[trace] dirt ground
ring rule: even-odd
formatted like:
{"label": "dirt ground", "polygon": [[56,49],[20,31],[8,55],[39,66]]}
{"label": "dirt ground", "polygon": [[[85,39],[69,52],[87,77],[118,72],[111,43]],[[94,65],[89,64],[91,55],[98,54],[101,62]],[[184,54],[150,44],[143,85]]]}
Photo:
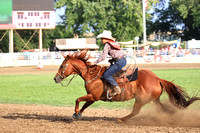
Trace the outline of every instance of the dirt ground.
{"label": "dirt ground", "polygon": [[[128,133],[150,133],[154,132],[161,133],[200,133],[200,110],[189,109],[183,110],[178,110],[168,105],[175,113],[171,115],[165,113],[159,112],[154,108],[150,109],[142,109],[139,115],[132,118],[128,121],[123,123],[119,123],[115,120],[118,118],[129,114],[131,110],[125,109],[98,109],[90,108],[86,109],[81,120],[73,120],[72,115],[74,112],[74,108],[68,107],[58,107],[42,105],[29,105],[7,104],[0,104],[0,133],[38,133],[42,132],[49,133],[72,133],[81,132],[90,133],[88,132],[97,133],[106,133],[110,132],[121,133],[121,132]],[[38,69],[37,66],[32,66],[30,67],[16,67],[0,68],[0,75],[17,74],[25,74],[32,73],[30,74],[45,73],[56,73],[59,66],[44,66],[43,69]],[[139,69],[144,68],[153,70],[154,69],[171,69],[188,68],[192,69],[196,68],[200,68],[200,64],[197,63],[193,64],[170,64],[138,64]]]}

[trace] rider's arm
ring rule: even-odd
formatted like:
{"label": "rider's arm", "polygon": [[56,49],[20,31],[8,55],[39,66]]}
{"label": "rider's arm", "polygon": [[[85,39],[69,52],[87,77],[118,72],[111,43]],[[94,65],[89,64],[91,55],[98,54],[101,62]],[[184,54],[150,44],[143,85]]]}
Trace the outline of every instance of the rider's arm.
{"label": "rider's arm", "polygon": [[97,64],[102,61],[106,59],[107,56],[109,51],[111,48],[109,44],[107,42],[104,47],[103,52],[100,56],[94,63]]}

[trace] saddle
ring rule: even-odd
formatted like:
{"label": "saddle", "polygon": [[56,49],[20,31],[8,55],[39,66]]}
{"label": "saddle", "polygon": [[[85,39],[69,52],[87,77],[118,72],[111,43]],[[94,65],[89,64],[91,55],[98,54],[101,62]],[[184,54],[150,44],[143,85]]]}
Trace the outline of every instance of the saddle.
{"label": "saddle", "polygon": [[117,82],[119,85],[124,87],[128,82],[134,81],[138,79],[138,68],[134,68],[136,69],[132,68],[128,69],[130,67],[128,66],[126,70],[121,70],[115,74],[114,73],[113,77]]}
{"label": "saddle", "polygon": [[[125,101],[126,99],[126,84],[129,82],[134,81],[138,79],[138,68],[132,67],[132,69],[129,65],[125,70],[121,70],[115,74],[113,76],[114,80],[117,81],[117,82],[121,89],[120,100],[121,101]],[[103,95],[106,95],[106,97],[102,97],[101,101],[102,100],[109,101],[112,101],[112,97],[109,97],[109,93],[113,90],[113,86],[107,82],[103,79],[102,79],[104,83],[104,91]]]}

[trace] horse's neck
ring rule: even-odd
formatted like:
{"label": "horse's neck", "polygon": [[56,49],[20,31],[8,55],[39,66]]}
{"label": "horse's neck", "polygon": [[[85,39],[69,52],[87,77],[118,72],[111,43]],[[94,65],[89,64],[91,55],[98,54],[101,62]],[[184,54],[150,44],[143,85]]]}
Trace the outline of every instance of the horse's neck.
{"label": "horse's neck", "polygon": [[96,65],[95,65],[93,66],[88,66],[86,74],[83,76],[85,79],[86,80],[90,80],[98,77],[102,77],[101,76],[105,71],[107,67],[102,66],[104,67]]}
{"label": "horse's neck", "polygon": [[108,67],[96,65],[92,66],[88,66],[90,65],[86,62],[84,62],[80,60],[78,62],[77,60],[73,62],[73,65],[78,72],[76,73],[79,74],[85,81],[90,80],[96,77],[101,77],[101,76],[105,71],[107,68]]}
{"label": "horse's neck", "polygon": [[81,74],[82,76],[83,72],[84,74],[87,68],[86,64],[82,61],[80,60],[76,61],[78,60],[74,61],[73,60],[72,64],[75,69],[77,72],[77,74]]}

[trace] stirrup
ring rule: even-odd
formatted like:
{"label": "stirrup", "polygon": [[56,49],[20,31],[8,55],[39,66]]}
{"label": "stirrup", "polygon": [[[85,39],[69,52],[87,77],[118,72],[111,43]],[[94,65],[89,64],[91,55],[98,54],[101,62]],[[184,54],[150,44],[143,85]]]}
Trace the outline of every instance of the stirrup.
{"label": "stirrup", "polygon": [[112,96],[109,96],[109,89],[107,92],[107,99],[111,100],[112,98]]}

